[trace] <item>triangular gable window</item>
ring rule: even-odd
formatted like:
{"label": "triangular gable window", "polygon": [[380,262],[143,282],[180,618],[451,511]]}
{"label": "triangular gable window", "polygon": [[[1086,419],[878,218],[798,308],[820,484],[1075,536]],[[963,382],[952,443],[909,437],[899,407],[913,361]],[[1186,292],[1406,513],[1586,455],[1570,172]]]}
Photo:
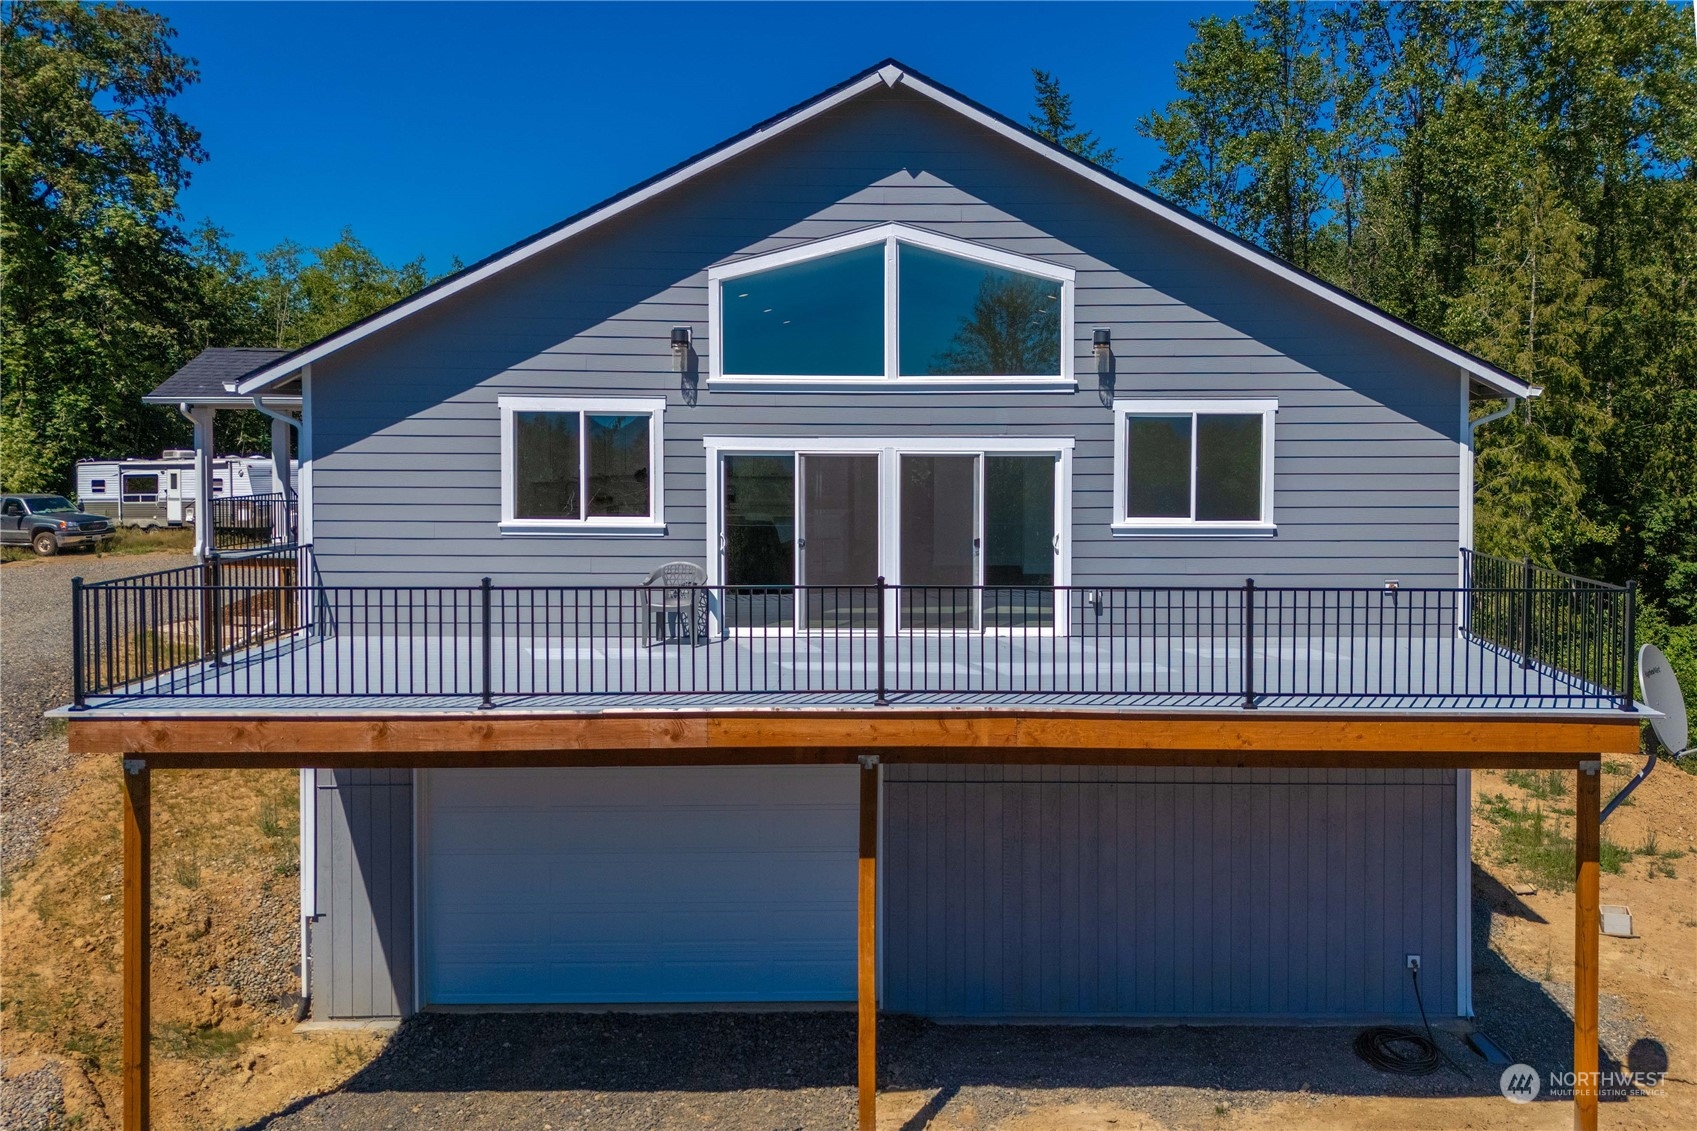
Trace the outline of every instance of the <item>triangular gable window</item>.
{"label": "triangular gable window", "polygon": [[1072,387],[1071,317],[1073,273],[1070,269],[897,225],[884,226],[745,260],[709,271],[712,336],[710,384],[903,385]]}

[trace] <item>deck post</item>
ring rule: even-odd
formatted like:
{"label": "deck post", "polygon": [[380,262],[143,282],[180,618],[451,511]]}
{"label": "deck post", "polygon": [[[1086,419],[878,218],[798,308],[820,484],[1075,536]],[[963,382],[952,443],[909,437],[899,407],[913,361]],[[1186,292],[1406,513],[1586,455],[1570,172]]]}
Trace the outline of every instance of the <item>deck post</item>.
{"label": "deck post", "polygon": [[1255,583],[1253,578],[1247,578],[1242,593],[1241,636],[1243,699],[1243,708],[1247,710],[1256,708],[1253,671],[1254,615]]}
{"label": "deck post", "polygon": [[123,759],[124,792],[122,897],[123,905],[122,988],[122,1131],[147,1131],[150,1125],[150,883],[151,855],[150,772],[144,759]]}
{"label": "deck post", "polygon": [[86,707],[86,674],[84,664],[84,607],[83,578],[78,576],[71,579],[72,691],[73,707],[80,710]]}
{"label": "deck post", "polygon": [[1578,765],[1575,813],[1576,893],[1574,979],[1574,1124],[1576,1131],[1598,1131],[1600,1070],[1598,1036],[1599,1000],[1599,952],[1600,760],[1585,760]]}
{"label": "deck post", "polygon": [[481,601],[481,619],[480,652],[481,667],[480,680],[481,695],[480,710],[493,708],[492,683],[492,579],[486,576],[481,579],[480,589]]}
{"label": "deck post", "polygon": [[1528,555],[1523,562],[1523,578],[1521,624],[1521,668],[1530,669],[1533,664],[1532,656],[1534,636],[1533,629],[1534,605],[1534,567],[1532,559]]}
{"label": "deck post", "polygon": [[879,575],[876,582],[877,607],[876,620],[876,647],[877,685],[875,706],[888,706],[885,659],[885,611],[887,596],[887,588],[886,577]]}
{"label": "deck post", "polygon": [[879,790],[879,760],[877,755],[861,755],[859,778],[858,945],[858,1126],[861,1131],[874,1131],[876,1124],[876,1040],[877,1018],[876,908],[877,847]]}

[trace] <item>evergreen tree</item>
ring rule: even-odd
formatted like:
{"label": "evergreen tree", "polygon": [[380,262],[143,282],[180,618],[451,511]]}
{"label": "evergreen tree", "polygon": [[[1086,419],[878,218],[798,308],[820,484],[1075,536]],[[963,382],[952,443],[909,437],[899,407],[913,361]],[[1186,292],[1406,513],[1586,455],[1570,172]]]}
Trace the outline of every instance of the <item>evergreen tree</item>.
{"label": "evergreen tree", "polygon": [[1073,117],[1071,96],[1063,91],[1057,78],[1049,72],[1033,67],[1032,73],[1035,86],[1036,111],[1029,118],[1032,129],[1044,138],[1093,163],[1111,169],[1117,164],[1118,159],[1114,149],[1102,146],[1096,134],[1078,130]]}
{"label": "evergreen tree", "polygon": [[1179,97],[1139,125],[1164,148],[1154,187],[1251,240],[1543,387],[1543,395],[1520,413],[1481,433],[1477,532],[1481,547],[1643,587],[1646,632],[1669,648],[1689,685],[1697,686],[1697,360],[1697,63],[1688,10],[1666,4],[1436,4],[1370,0],[1323,7],[1316,19],[1299,3],[1261,2],[1245,16],[1201,19],[1177,69]]}
{"label": "evergreen tree", "polygon": [[172,109],[173,99],[197,79],[194,61],[173,51],[173,33],[163,17],[124,5],[51,4],[22,0],[7,5],[0,26],[0,239],[6,249],[0,281],[0,414],[0,479],[8,490],[65,490],[77,458],[155,451],[182,432],[174,413],[138,406],[139,397],[205,345],[227,343],[241,334],[241,312],[221,306],[203,264],[178,226],[176,197],[203,156],[198,133]]}

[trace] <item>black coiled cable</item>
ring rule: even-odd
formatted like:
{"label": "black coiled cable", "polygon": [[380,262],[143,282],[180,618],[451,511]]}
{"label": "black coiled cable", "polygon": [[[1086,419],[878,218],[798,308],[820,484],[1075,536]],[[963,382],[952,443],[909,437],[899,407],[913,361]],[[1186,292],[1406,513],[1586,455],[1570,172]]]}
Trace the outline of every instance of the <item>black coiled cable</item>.
{"label": "black coiled cable", "polygon": [[1436,1071],[1442,1062],[1440,1052],[1434,1042],[1424,1035],[1409,1029],[1397,1027],[1375,1027],[1364,1030],[1358,1034],[1353,1043],[1354,1051],[1359,1058],[1380,1071],[1410,1075],[1426,1075]]}
{"label": "black coiled cable", "polygon": [[1442,1051],[1435,1042],[1424,1009],[1417,971],[1411,971],[1415,995],[1425,1030],[1424,1034],[1406,1028],[1385,1026],[1369,1028],[1358,1034],[1353,1043],[1354,1051],[1359,1058],[1380,1071],[1409,1075],[1428,1075],[1445,1063],[1461,1071]]}

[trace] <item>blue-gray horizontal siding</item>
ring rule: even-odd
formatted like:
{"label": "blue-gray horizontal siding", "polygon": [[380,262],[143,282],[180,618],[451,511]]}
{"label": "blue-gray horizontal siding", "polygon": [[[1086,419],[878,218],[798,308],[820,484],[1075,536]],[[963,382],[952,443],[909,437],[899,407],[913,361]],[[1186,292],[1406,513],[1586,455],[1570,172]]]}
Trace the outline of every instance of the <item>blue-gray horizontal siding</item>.
{"label": "blue-gray horizontal siding", "polygon": [[[509,584],[631,584],[663,560],[704,558],[704,435],[1074,436],[1073,577],[1079,584],[1276,584],[1453,585],[1456,571],[1460,375],[1416,350],[900,90],[860,100],[632,212],[315,365],[311,385],[314,540],[327,581],[374,584],[470,583],[487,573]],[[1081,387],[1076,393],[734,392],[714,390],[708,373],[707,270],[710,265],[892,220],[1073,267],[1078,275],[1071,343]],[[1116,397],[1273,397],[1279,400],[1275,454],[1277,538],[1112,538],[1113,426],[1089,347],[1095,326],[1113,332]],[[500,536],[499,395],[665,396],[665,537],[551,538]],[[691,325],[701,363],[691,382],[670,371],[671,326]]]}
{"label": "blue-gray horizontal siding", "polygon": [[412,858],[413,832],[412,773],[408,770],[319,770],[315,773],[317,918],[309,925],[312,1016],[319,1020],[402,1017],[412,1013],[414,955]]}
{"label": "blue-gray horizontal siding", "polygon": [[1404,957],[1422,954],[1422,992],[1428,1014],[1453,1014],[1456,997],[1456,784],[1452,771],[1283,771],[890,765],[885,772],[882,1004],[886,1010],[942,1017],[1181,1017],[1356,1018],[1418,1014]]}

